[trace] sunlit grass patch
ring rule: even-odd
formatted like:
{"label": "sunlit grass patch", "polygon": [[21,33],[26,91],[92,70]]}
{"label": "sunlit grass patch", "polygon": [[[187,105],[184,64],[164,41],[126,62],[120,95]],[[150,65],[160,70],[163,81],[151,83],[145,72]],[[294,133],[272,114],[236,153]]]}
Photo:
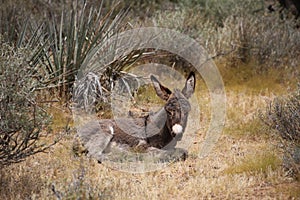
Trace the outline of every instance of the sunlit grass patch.
{"label": "sunlit grass patch", "polygon": [[273,153],[269,152],[263,152],[265,153],[261,153],[250,155],[241,160],[241,162],[229,167],[225,170],[225,174],[233,174],[248,173],[252,174],[259,173],[267,174],[268,171],[277,169],[280,166],[281,162],[277,155]]}
{"label": "sunlit grass patch", "polygon": [[226,89],[232,91],[245,92],[250,93],[267,95],[270,93],[274,93],[279,94],[288,92],[285,90],[290,87],[296,86],[297,81],[295,78],[295,70],[287,68],[279,68],[269,67],[268,70],[260,70],[258,66],[254,62],[244,63],[240,63],[234,67],[230,67],[226,66],[226,61],[216,61],[216,64],[218,67],[222,76],[224,83]]}
{"label": "sunlit grass patch", "polygon": [[139,88],[136,95],[136,101],[142,103],[151,103],[164,104],[164,101],[157,97],[156,93],[153,87],[154,86],[147,84],[149,85],[144,85]]}
{"label": "sunlit grass patch", "polygon": [[293,82],[292,79],[289,83],[284,79],[288,76],[288,72],[285,72],[280,69],[271,69],[267,72],[259,73],[255,72],[253,64],[250,63],[241,65],[235,68],[228,68],[225,66],[220,65],[220,70],[223,75],[225,85],[227,100],[227,108],[226,112],[227,118],[224,133],[233,136],[263,136],[263,125],[259,117],[259,110],[265,109],[266,103],[276,96],[274,95],[287,93],[286,88],[289,85]]}
{"label": "sunlit grass patch", "polygon": [[263,127],[261,122],[258,116],[258,110],[264,106],[265,98],[259,98],[259,95],[233,92],[232,90],[227,93],[227,99],[226,122],[224,130],[224,133],[231,136],[241,137],[246,136],[261,136],[263,131]]}
{"label": "sunlit grass patch", "polygon": [[52,106],[49,109],[48,107],[48,112],[50,115],[52,119],[51,128],[52,129],[55,131],[60,131],[66,128],[66,126],[73,126],[73,122],[72,115],[69,110],[68,110],[62,106],[56,106],[58,107]]}
{"label": "sunlit grass patch", "polygon": [[262,126],[262,122],[258,118],[254,118],[246,122],[237,123],[237,124],[233,126],[229,126],[225,127],[224,132],[225,134],[239,138],[242,137],[261,136],[265,136],[264,131]]}

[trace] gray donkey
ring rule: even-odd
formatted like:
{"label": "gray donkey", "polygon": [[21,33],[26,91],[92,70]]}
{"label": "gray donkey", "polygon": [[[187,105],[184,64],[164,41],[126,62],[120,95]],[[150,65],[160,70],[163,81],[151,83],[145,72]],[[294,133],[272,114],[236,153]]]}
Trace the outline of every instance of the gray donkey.
{"label": "gray donkey", "polygon": [[176,89],[173,92],[159,82],[155,76],[151,75],[150,77],[157,95],[167,103],[157,113],[151,113],[144,117],[136,118],[132,118],[104,119],[97,121],[90,122],[86,124],[78,130],[78,136],[89,154],[100,162],[102,161],[104,155],[110,152],[113,147],[117,147],[120,149],[125,149],[134,148],[141,149],[147,152],[155,150],[158,151],[168,151],[173,152],[178,141],[180,141],[183,135],[187,123],[188,113],[192,109],[188,100],[194,92],[196,79],[194,72],[191,72],[188,77],[182,90]]}

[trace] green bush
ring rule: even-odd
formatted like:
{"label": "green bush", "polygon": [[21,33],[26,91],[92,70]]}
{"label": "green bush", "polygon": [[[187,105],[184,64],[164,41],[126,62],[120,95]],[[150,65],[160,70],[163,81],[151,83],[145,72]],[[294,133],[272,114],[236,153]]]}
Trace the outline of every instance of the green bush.
{"label": "green bush", "polygon": [[300,177],[300,85],[299,83],[298,90],[291,94],[289,97],[281,98],[278,97],[271,102],[267,107],[266,112],[261,114],[261,118],[266,125],[275,131],[281,140],[282,146],[285,153],[283,160],[283,164],[286,169],[293,175]]}
{"label": "green bush", "polygon": [[30,50],[24,49],[15,49],[2,41],[0,36],[0,108],[0,165],[6,165],[22,161],[29,156],[45,150],[52,144],[45,144],[40,141],[42,134],[48,134],[46,128],[50,121],[50,119],[44,110],[40,107],[36,101],[35,90],[38,84],[38,82],[34,80],[33,72],[29,66],[26,59],[30,58]]}

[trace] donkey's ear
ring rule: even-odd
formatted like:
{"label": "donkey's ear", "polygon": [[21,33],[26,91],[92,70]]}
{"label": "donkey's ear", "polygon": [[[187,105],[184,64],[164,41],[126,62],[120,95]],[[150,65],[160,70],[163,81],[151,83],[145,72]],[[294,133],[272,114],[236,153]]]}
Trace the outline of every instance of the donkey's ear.
{"label": "donkey's ear", "polygon": [[155,76],[151,75],[150,77],[155,90],[157,95],[162,99],[166,101],[170,98],[169,97],[172,93],[168,88],[160,84],[160,83]]}
{"label": "donkey's ear", "polygon": [[190,98],[193,93],[194,93],[196,80],[195,77],[195,73],[193,72],[191,72],[188,77],[185,84],[184,88],[182,90],[183,95],[187,98]]}

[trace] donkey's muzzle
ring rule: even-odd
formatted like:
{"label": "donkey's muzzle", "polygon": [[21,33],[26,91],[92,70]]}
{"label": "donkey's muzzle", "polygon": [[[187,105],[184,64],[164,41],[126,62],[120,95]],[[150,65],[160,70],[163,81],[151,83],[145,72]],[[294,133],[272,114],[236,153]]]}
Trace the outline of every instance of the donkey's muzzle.
{"label": "donkey's muzzle", "polygon": [[183,127],[179,124],[175,124],[174,126],[173,124],[172,131],[175,135],[180,134],[183,132]]}

